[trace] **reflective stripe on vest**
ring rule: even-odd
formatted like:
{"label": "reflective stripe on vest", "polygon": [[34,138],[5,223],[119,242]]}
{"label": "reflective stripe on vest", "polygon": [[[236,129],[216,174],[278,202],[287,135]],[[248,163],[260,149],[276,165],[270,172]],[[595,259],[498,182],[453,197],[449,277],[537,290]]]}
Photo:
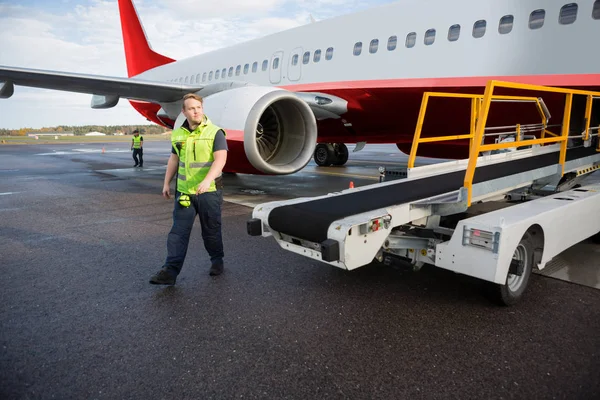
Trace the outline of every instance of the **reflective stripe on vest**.
{"label": "reflective stripe on vest", "polygon": [[141,136],[133,136],[133,148],[136,149],[137,149],[141,148]]}
{"label": "reflective stripe on vest", "polygon": [[[199,185],[204,179],[208,173],[214,161],[213,150],[213,145],[216,134],[221,128],[215,125],[206,117],[205,122],[199,126],[191,133],[186,128],[181,127],[172,132],[172,144],[179,158],[177,185],[177,191],[187,194],[196,194]],[[213,179],[208,189],[209,192],[216,191],[216,186]]]}

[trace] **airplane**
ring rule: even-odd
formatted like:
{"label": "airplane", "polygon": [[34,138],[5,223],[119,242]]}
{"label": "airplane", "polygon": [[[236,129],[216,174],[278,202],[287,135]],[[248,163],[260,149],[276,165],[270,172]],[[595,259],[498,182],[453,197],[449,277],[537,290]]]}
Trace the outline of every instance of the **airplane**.
{"label": "airplane", "polygon": [[[355,152],[368,143],[395,143],[404,154],[410,151],[422,97],[425,91],[483,93],[486,83],[492,79],[600,91],[600,53],[595,50],[600,31],[600,0],[580,0],[570,3],[558,0],[463,0],[459,2],[443,0],[405,0],[322,21],[315,21],[303,26],[177,61],[152,51],[132,0],[118,0],[128,78],[0,66],[0,98],[11,98],[17,85],[92,94],[91,107],[97,109],[112,108],[124,97],[147,120],[171,128],[180,126],[184,119],[181,110],[183,95],[192,92],[203,96],[205,112],[213,122],[226,130],[230,154],[224,172],[276,175],[292,174],[302,169],[313,159],[319,166],[344,165],[348,159],[347,143],[356,143]],[[448,127],[468,130],[469,114],[465,104],[438,102],[430,106],[422,135],[448,134]],[[468,140],[421,145],[419,156],[452,159],[465,158],[468,154]],[[533,113],[506,103],[489,116],[490,123],[508,124],[517,119],[530,118]],[[563,108],[564,98],[540,93],[549,110]],[[573,102],[573,112],[581,115],[586,107],[585,99]],[[600,109],[593,111],[593,127],[600,123]],[[558,113],[551,120],[560,122],[563,116]]]}

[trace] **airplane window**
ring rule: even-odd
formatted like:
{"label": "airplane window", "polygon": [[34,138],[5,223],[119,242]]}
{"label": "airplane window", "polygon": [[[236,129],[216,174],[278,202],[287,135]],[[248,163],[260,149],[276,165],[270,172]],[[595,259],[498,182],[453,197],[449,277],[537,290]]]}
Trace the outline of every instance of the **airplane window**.
{"label": "airplane window", "polygon": [[544,23],[545,14],[545,10],[541,9],[533,11],[530,15],[529,22],[529,28],[532,29],[538,29],[542,27]]}
{"label": "airplane window", "polygon": [[228,76],[231,77],[233,76],[233,67],[230,67],[229,69]]}
{"label": "airplane window", "polygon": [[321,50],[319,49],[314,52],[313,61],[315,63],[320,61],[321,54]]}
{"label": "airplane window", "polygon": [[304,53],[303,58],[303,64],[308,64],[310,60],[310,52],[308,51]]}
{"label": "airplane window", "polygon": [[223,80],[226,76],[227,69],[225,68],[223,68],[221,72],[221,77]]}
{"label": "airplane window", "polygon": [[416,38],[417,36],[415,32],[412,32],[407,35],[405,45],[408,48],[413,48],[416,42]]}
{"label": "airplane window", "polygon": [[362,42],[357,42],[354,47],[353,54],[356,56],[360,55],[362,50]]}
{"label": "airplane window", "polygon": [[257,72],[258,63],[256,62],[254,62],[252,66],[252,72],[255,73]]}
{"label": "airplane window", "polygon": [[185,78],[185,82],[187,85],[189,77],[187,75]]}
{"label": "airplane window", "polygon": [[433,44],[435,40],[436,30],[434,29],[430,29],[426,31],[424,38],[424,43],[425,45],[429,45]]}
{"label": "airplane window", "polygon": [[205,82],[206,80],[207,74],[205,73],[207,72],[203,73],[202,78],[202,82]]}
{"label": "airplane window", "polygon": [[262,71],[266,71],[268,66],[268,60],[264,60],[262,64]]}
{"label": "airplane window", "polygon": [[238,65],[236,68],[236,70],[235,75],[238,76],[240,75],[241,71],[241,65]]}
{"label": "airplane window", "polygon": [[498,30],[500,34],[507,34],[511,32],[513,27],[514,18],[513,15],[506,15],[501,18],[499,24]]}
{"label": "airplane window", "polygon": [[577,16],[578,6],[576,3],[572,3],[563,6],[560,11],[559,18],[559,23],[562,24],[566,25],[567,24],[571,24],[575,22]]}
{"label": "airplane window", "polygon": [[179,83],[182,83],[183,81],[183,77],[180,77],[179,79]]}
{"label": "airplane window", "polygon": [[249,64],[245,64],[244,67],[244,74],[248,74],[249,68]]}
{"label": "airplane window", "polygon": [[279,57],[277,57],[273,59],[273,63],[272,68],[274,69],[278,69],[279,63]]}
{"label": "airplane window", "polygon": [[331,60],[333,55],[333,47],[331,47],[327,49],[325,58],[327,59],[325,60]]}
{"label": "airplane window", "polygon": [[378,39],[374,39],[370,42],[369,51],[372,55],[373,54],[377,52],[378,48],[378,43],[379,43]]}
{"label": "airplane window", "polygon": [[299,58],[298,54],[294,54],[291,61],[291,64],[294,66],[298,64],[298,60]]}
{"label": "airplane window", "polygon": [[215,79],[219,79],[220,77],[220,70],[217,70],[215,73]]}
{"label": "airplane window", "polygon": [[209,74],[209,78],[208,76],[209,81],[211,81],[213,77],[213,71],[210,71]]}
{"label": "airplane window", "polygon": [[459,24],[455,24],[450,27],[448,33],[448,40],[451,41],[457,41],[460,35],[460,26]]}
{"label": "airplane window", "polygon": [[594,3],[592,14],[592,18],[597,20],[600,19],[600,0],[596,0]]}
{"label": "airplane window", "polygon": [[200,83],[200,76],[202,75],[198,74],[196,76],[196,83]]}
{"label": "airplane window", "polygon": [[394,51],[397,46],[397,36],[390,36],[388,40],[388,42],[387,47],[388,51]]}
{"label": "airplane window", "polygon": [[474,38],[480,38],[484,36],[486,29],[486,21],[484,20],[479,20],[474,23],[473,30],[472,34]]}

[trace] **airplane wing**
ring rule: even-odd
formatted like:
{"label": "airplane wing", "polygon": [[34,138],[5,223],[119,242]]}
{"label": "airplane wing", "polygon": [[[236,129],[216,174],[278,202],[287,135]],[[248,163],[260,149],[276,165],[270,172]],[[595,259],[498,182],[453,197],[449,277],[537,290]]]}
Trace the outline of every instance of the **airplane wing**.
{"label": "airplane wing", "polygon": [[[0,99],[12,97],[15,85],[82,93],[92,94],[91,107],[96,109],[109,108],[115,106],[120,98],[163,104],[181,100],[184,95],[191,92],[201,92],[204,97],[209,95],[236,87],[248,85],[248,82],[222,82],[205,85],[191,85],[176,83],[129,78],[85,74],[13,67],[0,66]],[[317,119],[336,118],[347,111],[347,101],[328,94],[309,92],[293,92],[300,98],[306,102],[312,109]]]}
{"label": "airplane wing", "polygon": [[33,69],[0,66],[0,98],[8,98],[13,94],[15,85],[83,93],[95,95],[92,101],[92,108],[107,108],[116,105],[119,98],[124,98],[159,103],[171,102],[179,100],[187,93],[199,91],[204,86],[144,80],[140,79],[71,73],[54,71]]}

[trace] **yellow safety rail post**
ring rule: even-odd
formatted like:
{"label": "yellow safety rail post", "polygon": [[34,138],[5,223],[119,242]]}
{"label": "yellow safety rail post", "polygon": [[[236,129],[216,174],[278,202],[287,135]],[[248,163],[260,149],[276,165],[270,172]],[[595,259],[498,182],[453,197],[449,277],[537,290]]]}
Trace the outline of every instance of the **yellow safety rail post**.
{"label": "yellow safety rail post", "polygon": [[471,148],[473,145],[477,120],[480,110],[483,95],[476,98],[472,98],[471,110],[470,133],[471,138],[470,140],[470,144],[469,148]]}
{"label": "yellow safety rail post", "polygon": [[496,81],[491,80],[487,83],[483,99],[475,133],[470,151],[469,161],[465,175],[464,186],[468,192],[467,206],[470,206],[472,197],[472,184],[478,158],[479,152],[510,148],[517,146],[514,142],[490,144],[486,145],[481,145],[484,134],[491,103],[494,98],[493,92],[496,87],[525,90],[542,91],[566,94],[562,127],[562,131],[560,136],[551,133],[544,128],[542,133],[549,133],[555,137],[547,138],[533,139],[520,141],[520,146],[526,146],[538,144],[556,143],[560,142],[561,146],[560,151],[560,157],[558,161],[561,165],[562,174],[564,174],[564,166],[566,159],[566,155],[569,133],[570,119],[573,95],[600,96],[600,92],[595,92],[579,90],[550,87],[535,85]]}
{"label": "yellow safety rail post", "polygon": [[561,171],[561,175],[564,175],[564,164],[566,160],[566,154],[568,141],[572,103],[573,94],[569,93],[566,98],[564,112],[562,127],[560,157]]}
{"label": "yellow safety rail post", "polygon": [[585,127],[585,133],[584,140],[588,141],[589,137],[589,130],[591,122],[591,116],[593,99],[594,99],[592,95],[588,95],[587,98],[586,104],[585,119],[586,124]]}
{"label": "yellow safety rail post", "polygon": [[480,111],[479,117],[477,120],[477,124],[473,141],[473,146],[471,146],[469,154],[469,160],[466,171],[464,182],[464,186],[467,190],[468,195],[467,202],[467,206],[471,206],[472,182],[481,145],[489,112],[495,81],[491,80],[486,85]]}
{"label": "yellow safety rail post", "polygon": [[431,92],[424,92],[422,102],[416,127],[415,133],[414,135],[408,162],[408,168],[413,168],[416,155],[417,149],[420,139],[424,119],[429,98]]}

